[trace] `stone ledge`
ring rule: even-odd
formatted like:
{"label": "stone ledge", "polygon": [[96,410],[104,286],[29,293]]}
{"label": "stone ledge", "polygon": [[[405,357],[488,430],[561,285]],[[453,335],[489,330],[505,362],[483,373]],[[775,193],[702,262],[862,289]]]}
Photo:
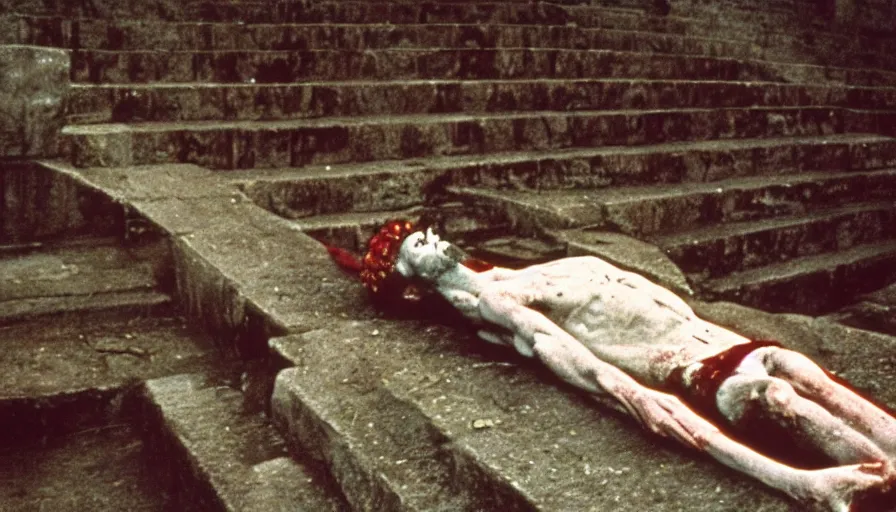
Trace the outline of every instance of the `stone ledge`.
{"label": "stone ledge", "polygon": [[123,314],[107,310],[46,317],[38,321],[13,324],[0,329],[0,344],[3,348],[3,370],[0,381],[0,446],[68,434],[96,426],[127,421],[131,411],[136,384],[141,379],[158,377],[186,371],[204,371],[214,367],[216,361],[207,339],[191,331],[180,321],[169,318],[139,317],[130,312]]}
{"label": "stone ledge", "polygon": [[77,167],[109,167],[190,163],[217,169],[246,169],[348,164],[461,156],[479,157],[512,152],[547,152],[617,146],[638,147],[658,145],[722,143],[750,139],[767,140],[831,136],[835,138],[843,134],[876,132],[878,121],[894,115],[890,112],[848,110],[836,107],[741,108],[636,110],[577,110],[573,112],[538,111],[519,113],[497,112],[470,114],[453,113],[342,117],[319,119],[165,122],[144,123],[131,126],[115,124],[68,125],[63,132],[67,153]]}
{"label": "stone ledge", "polygon": [[[262,354],[266,349],[264,342],[272,336],[321,328],[350,311],[372,311],[367,305],[363,289],[335,266],[323,246],[286,221],[251,203],[221,176],[194,166],[167,166],[155,168],[81,169],[56,164],[56,169],[84,186],[101,192],[124,204],[134,215],[145,218],[156,231],[170,236],[176,271],[177,293],[188,315],[206,326],[224,348],[235,349],[246,356]],[[174,197],[169,194],[178,186],[187,191]]]}
{"label": "stone ledge", "polygon": [[795,84],[764,82],[730,82],[712,81],[584,79],[574,80],[542,78],[530,81],[507,80],[467,81],[462,80],[338,81],[280,84],[72,84],[68,115],[71,123],[164,122],[215,120],[292,119],[304,117],[402,115],[430,112],[550,111],[703,108],[730,108],[795,106],[816,107],[826,106],[865,109],[887,109],[896,105],[896,89],[840,86],[833,84]]}
{"label": "stone ledge", "polygon": [[12,163],[0,163],[0,193],[3,197],[0,207],[0,243],[40,245],[47,241],[88,236],[108,237],[121,235],[125,232],[126,219],[121,206],[101,192],[82,186],[70,175],[63,175],[44,163],[29,161]]}

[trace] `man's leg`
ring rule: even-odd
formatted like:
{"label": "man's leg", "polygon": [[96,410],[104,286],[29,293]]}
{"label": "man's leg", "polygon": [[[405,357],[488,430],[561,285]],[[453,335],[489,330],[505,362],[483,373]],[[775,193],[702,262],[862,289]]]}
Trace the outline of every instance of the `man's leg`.
{"label": "man's leg", "polygon": [[[890,477],[885,466],[879,462],[860,463],[813,470],[798,469],[774,460],[742,444],[721,432],[717,427],[690,409],[676,396],[635,385],[627,386],[621,381],[612,394],[623,411],[640,421],[645,428],[659,435],[671,438],[707,454],[723,464],[752,477],[806,504],[823,506],[827,510],[847,512],[858,496],[867,491],[885,488]],[[533,352],[542,362],[569,382],[593,393],[599,402],[606,404],[607,398],[600,386],[594,384],[591,377],[596,372],[589,367],[601,364],[593,355],[589,358],[575,348],[570,349],[570,344],[578,343],[565,337],[558,337],[535,332]],[[620,409],[619,405],[611,404],[615,408]],[[541,314],[530,310],[535,315]]]}
{"label": "man's leg", "polygon": [[781,348],[770,347],[757,350],[756,355],[770,376],[779,378],[788,382],[803,396],[817,403],[873,442],[890,457],[891,463],[896,464],[896,418],[867,400],[849,388],[831,379],[827,373],[809,358],[799,353]]}
{"label": "man's leg", "polygon": [[842,465],[865,462],[880,462],[888,460],[888,456],[875,443],[815,402],[800,396],[789,383],[781,379],[767,375],[741,374],[730,376],[721,386],[716,396],[719,411],[735,428],[760,410],[761,417],[775,422],[783,427],[791,441],[803,441]]}

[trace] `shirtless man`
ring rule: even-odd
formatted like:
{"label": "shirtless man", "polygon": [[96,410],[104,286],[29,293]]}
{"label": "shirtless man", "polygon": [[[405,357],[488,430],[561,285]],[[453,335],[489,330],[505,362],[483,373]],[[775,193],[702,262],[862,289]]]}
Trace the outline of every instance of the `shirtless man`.
{"label": "shirtless man", "polygon": [[[481,339],[515,348],[523,356],[537,358],[563,380],[630,415],[647,429],[709,454],[723,464],[747,474],[813,508],[836,511],[855,511],[864,496],[889,491],[896,481],[896,419],[836,381],[808,358],[773,343],[755,342],[697,317],[691,308],[675,294],[638,275],[620,269],[596,257],[567,258],[518,270],[495,268],[477,272],[465,263],[466,254],[430,231],[409,233],[411,226],[405,222],[404,228],[385,229],[363,263],[369,269],[361,277],[374,293],[392,269],[417,287],[434,289],[477,326]],[[772,459],[748,447],[721,431],[716,424],[735,429],[758,412],[835,462],[830,468],[798,469]]]}

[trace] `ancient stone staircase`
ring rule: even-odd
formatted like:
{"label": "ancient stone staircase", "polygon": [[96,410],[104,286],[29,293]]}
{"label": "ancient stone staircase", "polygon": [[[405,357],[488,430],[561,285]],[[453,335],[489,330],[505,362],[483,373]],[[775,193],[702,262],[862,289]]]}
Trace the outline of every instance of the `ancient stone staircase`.
{"label": "ancient stone staircase", "polygon": [[[650,437],[573,394],[555,392],[556,382],[533,366],[464,342],[452,328],[379,319],[356,290],[296,229],[357,249],[375,224],[394,216],[439,215],[449,234],[494,230],[565,240],[582,233],[614,231],[642,238],[667,252],[703,298],[726,298],[771,309],[808,312],[828,311],[857,294],[896,276],[896,140],[890,127],[896,94],[891,42],[805,28],[785,7],[742,16],[657,16],[582,2],[423,2],[231,1],[20,5],[0,18],[0,42],[71,48],[72,82],[59,158],[41,166],[108,198],[172,241],[165,259],[176,270],[163,295],[176,294],[188,317],[219,344],[274,365],[258,371],[260,384],[239,385],[201,365],[153,375],[136,393],[148,439],[178,501],[216,510],[292,510],[298,506],[328,510],[735,510],[745,501],[770,510],[786,509],[780,498]],[[818,353],[844,330],[803,326],[817,343],[795,336],[784,340]],[[867,348],[834,357],[835,367],[847,370],[885,341],[864,333]],[[776,325],[770,316],[735,308],[748,329]],[[268,405],[275,426],[243,409]],[[703,491],[687,492],[693,481],[712,482]],[[255,204],[283,218],[271,221]],[[246,380],[255,374],[236,364]]]}
{"label": "ancient stone staircase", "polygon": [[[682,182],[712,183],[717,188],[737,187],[741,178],[794,172],[851,171],[853,180],[875,179],[863,173],[891,167],[896,150],[887,136],[896,75],[886,69],[882,42],[861,50],[880,57],[876,67],[838,59],[849,67],[814,64],[796,44],[802,34],[774,32],[770,26],[795,24],[793,13],[772,9],[745,31],[743,20],[649,17],[635,11],[543,3],[451,4],[284,3],[263,11],[257,3],[210,3],[188,6],[185,14],[213,22],[122,22],[21,17],[26,36],[73,46],[73,92],[64,148],[74,164],[83,167],[192,163],[215,169],[237,169],[250,197],[279,214],[292,218],[320,214],[398,210],[420,205],[426,197],[449,186],[531,189],[534,204],[545,198],[544,190],[642,185],[636,192],[650,197]],[[777,251],[782,242],[748,251],[771,251],[763,265],[785,265],[720,281],[725,275],[748,268],[719,267],[694,246],[687,254],[670,246],[670,253],[697,281],[711,273],[713,280],[701,288],[709,294],[771,308],[818,311],[841,304],[785,299],[774,289],[821,280],[830,290],[857,276],[843,268],[888,266],[888,230],[823,247],[847,250],[860,241],[880,246],[842,255],[843,263],[823,255],[792,268],[779,261],[813,252]],[[602,207],[599,202],[585,220],[572,220],[567,227],[605,225],[639,237],[649,231],[638,224],[622,226],[594,216]],[[789,213],[788,234],[819,224],[811,218],[801,221],[796,212],[766,208],[767,214]],[[813,45],[835,45],[843,35],[813,33]],[[742,247],[744,238],[725,239],[719,234],[701,243]],[[780,233],[786,227],[737,225],[732,230]],[[557,208],[573,199],[551,194]],[[790,36],[791,46],[768,44]],[[663,232],[679,242],[688,234]],[[506,203],[491,194],[496,209]]]}

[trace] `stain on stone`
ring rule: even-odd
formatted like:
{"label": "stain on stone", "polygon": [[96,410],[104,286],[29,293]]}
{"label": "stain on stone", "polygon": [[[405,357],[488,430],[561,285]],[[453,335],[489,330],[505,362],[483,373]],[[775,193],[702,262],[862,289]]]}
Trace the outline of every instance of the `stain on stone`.
{"label": "stain on stone", "polygon": [[[531,109],[536,110],[551,110],[553,106],[551,94],[547,87],[535,85],[529,89],[530,95],[529,99],[531,102]],[[562,110],[562,107],[558,108]]]}
{"label": "stain on stone", "polygon": [[424,156],[429,153],[432,149],[431,145],[427,143],[424,136],[419,128],[413,125],[407,125],[402,128],[400,139],[400,152],[402,158],[411,158]]}
{"label": "stain on stone", "polygon": [[238,134],[236,138],[234,151],[235,157],[235,168],[242,169],[254,168],[256,164],[256,157],[259,134],[251,131],[246,131]]}
{"label": "stain on stone", "polygon": [[155,78],[150,72],[149,74],[145,60],[141,55],[133,54],[126,59],[127,72],[126,73],[130,82],[147,82]]}
{"label": "stain on stone", "polygon": [[41,18],[24,17],[22,20],[26,24],[28,32],[28,44],[51,47],[68,47],[70,39],[70,22],[62,18],[53,17]]}
{"label": "stain on stone", "polygon": [[435,86],[435,100],[430,112],[436,113],[458,112],[464,109],[463,101],[463,86],[459,83],[440,83]]}
{"label": "stain on stone", "polygon": [[125,40],[125,34],[121,27],[109,24],[106,31],[106,40],[103,46],[104,49],[113,50],[120,50],[124,48]]}
{"label": "stain on stone", "polygon": [[34,47],[0,46],[0,154],[9,157],[55,157],[59,149],[58,143],[59,133],[65,122],[65,99],[69,90],[70,61],[66,51]]}
{"label": "stain on stone", "polygon": [[477,48],[491,48],[495,47],[495,40],[494,33],[488,34],[488,26],[484,25],[464,25],[460,27],[457,42],[458,47]]}
{"label": "stain on stone", "polygon": [[[201,131],[203,132],[183,130],[174,134],[173,146],[176,148],[177,154],[174,160],[178,162],[193,163],[218,169],[232,169],[234,164],[234,132],[227,130]],[[163,157],[161,161],[169,161],[171,157],[161,154],[156,157]],[[160,146],[156,151],[164,153],[164,149]]]}
{"label": "stain on stone", "polygon": [[221,82],[238,83],[242,81],[238,68],[239,53],[235,52],[222,52],[211,55],[209,59],[199,53],[194,57],[202,61],[207,61],[212,67],[214,80]]}

